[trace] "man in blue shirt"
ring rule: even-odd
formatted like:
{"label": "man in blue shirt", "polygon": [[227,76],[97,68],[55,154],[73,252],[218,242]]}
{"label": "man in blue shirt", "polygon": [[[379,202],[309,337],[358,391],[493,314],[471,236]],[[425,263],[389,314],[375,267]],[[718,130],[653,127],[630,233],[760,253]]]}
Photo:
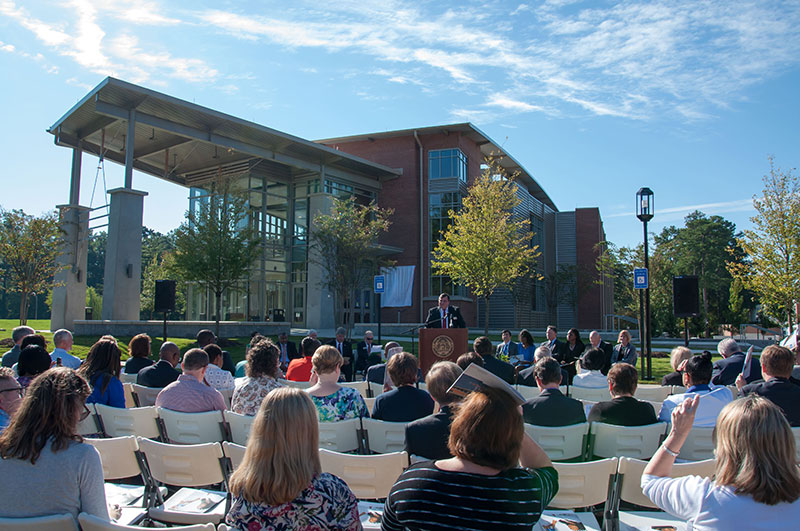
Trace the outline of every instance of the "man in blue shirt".
{"label": "man in blue shirt", "polygon": [[54,363],[61,357],[62,366],[74,369],[78,369],[83,361],[79,358],[72,355],[68,352],[73,347],[73,337],[71,331],[64,329],[58,329],[53,336],[53,342],[55,347],[54,351],[49,355]]}
{"label": "man in blue shirt", "polygon": [[0,431],[1,433],[10,422],[11,418],[16,412],[21,402],[22,395],[21,392],[21,387],[15,378],[13,370],[3,366],[0,370]]}

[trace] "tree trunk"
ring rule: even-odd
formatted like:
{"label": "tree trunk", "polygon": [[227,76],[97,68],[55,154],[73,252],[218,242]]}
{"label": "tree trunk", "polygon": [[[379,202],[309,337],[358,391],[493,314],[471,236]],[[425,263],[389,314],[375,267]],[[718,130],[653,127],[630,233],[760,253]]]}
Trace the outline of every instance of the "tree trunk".
{"label": "tree trunk", "polygon": [[27,324],[28,302],[28,293],[27,289],[23,289],[21,293],[20,308],[20,315],[19,319],[20,321],[20,325],[22,326]]}
{"label": "tree trunk", "polygon": [[484,312],[484,320],[485,328],[484,333],[487,337],[488,335],[489,323],[489,296],[484,296],[485,305]]}
{"label": "tree trunk", "polygon": [[222,290],[216,290],[215,293],[215,335],[219,338],[219,332],[220,328],[219,327],[221,312],[221,304]]}

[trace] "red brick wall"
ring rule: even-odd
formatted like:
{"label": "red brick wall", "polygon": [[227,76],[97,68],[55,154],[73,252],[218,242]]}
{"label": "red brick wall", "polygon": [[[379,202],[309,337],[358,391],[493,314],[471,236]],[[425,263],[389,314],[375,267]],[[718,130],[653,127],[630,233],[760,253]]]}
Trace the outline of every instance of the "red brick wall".
{"label": "red brick wall", "polygon": [[[606,239],[598,208],[577,208],[575,212],[576,226],[576,249],[578,274],[583,278],[579,279],[579,285],[586,285],[587,288],[578,299],[578,328],[582,330],[598,329],[603,327],[603,316],[606,310],[603,306],[603,286],[593,282],[599,277],[596,268],[596,261],[599,254],[594,245]],[[613,292],[606,294],[606,299],[613,296]],[[607,299],[605,307],[609,306]]]}

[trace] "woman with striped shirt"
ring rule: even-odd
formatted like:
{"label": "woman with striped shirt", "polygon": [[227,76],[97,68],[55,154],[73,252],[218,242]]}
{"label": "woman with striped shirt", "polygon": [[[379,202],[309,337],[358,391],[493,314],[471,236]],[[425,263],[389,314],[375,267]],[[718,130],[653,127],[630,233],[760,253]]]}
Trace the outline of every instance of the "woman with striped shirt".
{"label": "woman with striped shirt", "polygon": [[452,423],[448,445],[454,458],[420,463],[411,467],[399,477],[385,503],[382,527],[386,531],[419,530],[497,530],[529,530],[558,491],[558,475],[547,455],[524,431],[521,413],[512,398],[502,390],[486,389],[471,393],[458,409]]}

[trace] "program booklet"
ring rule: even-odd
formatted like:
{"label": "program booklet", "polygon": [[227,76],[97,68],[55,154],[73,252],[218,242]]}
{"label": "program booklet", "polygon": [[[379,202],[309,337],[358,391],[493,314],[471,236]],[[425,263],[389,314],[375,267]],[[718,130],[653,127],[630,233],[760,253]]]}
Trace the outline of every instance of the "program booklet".
{"label": "program booklet", "polygon": [[213,491],[188,488],[182,488],[164,503],[164,509],[172,511],[199,513],[204,513],[212,511],[217,505],[225,499],[225,494]]}
{"label": "program booklet", "polygon": [[480,389],[484,387],[489,387],[502,390],[509,394],[514,400],[517,405],[521,405],[526,402],[525,398],[513,387],[509,384],[484,368],[473,363],[469,365],[447,391],[463,397],[472,392]]}

